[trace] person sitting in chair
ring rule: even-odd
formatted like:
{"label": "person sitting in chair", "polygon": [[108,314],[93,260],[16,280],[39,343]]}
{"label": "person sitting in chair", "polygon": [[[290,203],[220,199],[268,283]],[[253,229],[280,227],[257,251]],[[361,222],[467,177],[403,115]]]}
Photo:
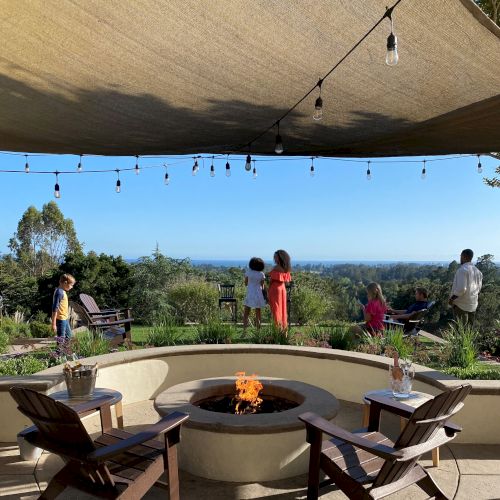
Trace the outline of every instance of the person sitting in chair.
{"label": "person sitting in chair", "polygon": [[411,305],[405,310],[398,310],[388,309],[388,314],[390,315],[390,319],[394,321],[401,321],[404,325],[403,329],[405,331],[411,327],[409,320],[413,317],[415,312],[423,310],[428,308],[428,293],[426,289],[422,287],[417,287],[415,290],[415,300],[416,302]]}

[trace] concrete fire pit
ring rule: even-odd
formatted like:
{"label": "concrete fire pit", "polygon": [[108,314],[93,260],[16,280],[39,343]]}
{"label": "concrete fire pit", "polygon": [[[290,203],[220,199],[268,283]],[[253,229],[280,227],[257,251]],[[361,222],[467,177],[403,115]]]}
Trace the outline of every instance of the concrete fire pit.
{"label": "concrete fire pit", "polygon": [[162,416],[175,410],[188,413],[191,417],[183,427],[180,451],[180,467],[193,474],[214,480],[244,482],[265,481],[292,477],[307,471],[308,451],[305,441],[305,429],[297,416],[307,411],[314,412],[331,421],[337,414],[339,406],[336,398],[327,391],[303,382],[258,376],[264,387],[262,394],[285,398],[298,403],[298,407],[277,413],[238,415],[208,411],[197,407],[192,403],[212,396],[235,393],[235,377],[212,378],[196,380],[176,385],[159,394],[155,401],[155,409]]}

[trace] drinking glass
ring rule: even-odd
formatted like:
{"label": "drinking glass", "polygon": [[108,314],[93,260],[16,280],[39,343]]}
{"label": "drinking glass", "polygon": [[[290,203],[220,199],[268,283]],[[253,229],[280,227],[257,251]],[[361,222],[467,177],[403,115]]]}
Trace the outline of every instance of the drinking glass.
{"label": "drinking glass", "polygon": [[403,399],[404,398],[408,398],[411,392],[414,375],[414,368],[410,360],[399,360],[399,367],[391,366],[389,368],[389,380],[391,389],[394,397]]}

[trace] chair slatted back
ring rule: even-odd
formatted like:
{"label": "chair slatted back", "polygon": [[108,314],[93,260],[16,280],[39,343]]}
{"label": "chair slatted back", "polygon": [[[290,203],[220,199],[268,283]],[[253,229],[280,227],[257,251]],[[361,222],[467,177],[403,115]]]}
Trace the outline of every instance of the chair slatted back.
{"label": "chair slatted back", "polygon": [[222,299],[234,299],[235,297],[235,285],[233,284],[220,284],[218,285],[219,293],[219,298]]}
{"label": "chair slatted back", "polygon": [[83,293],[79,295],[79,298],[83,305],[89,312],[93,313],[97,313],[101,312],[99,307],[94,299],[94,298],[89,295]]}
{"label": "chair slatted back", "polygon": [[27,388],[14,387],[10,389],[10,393],[18,405],[18,409],[34,423],[39,432],[40,442],[46,450],[59,454],[63,451],[65,456],[79,460],[87,454],[95,450],[95,446],[78,415],[74,410],[50,397]]}
{"label": "chair slatted back", "polygon": [[86,309],[78,303],[70,301],[69,304],[70,306],[73,310],[78,316],[84,325],[88,327],[92,322],[93,322]]}
{"label": "chair slatted back", "polygon": [[[452,416],[456,409],[460,408],[463,401],[471,389],[471,385],[462,385],[451,390],[444,392],[423,404],[415,410],[395,443],[393,448],[400,449],[421,444],[432,438],[445,424],[448,418]],[[415,458],[404,462],[393,462],[387,461],[381,469],[375,481],[373,486],[376,487],[391,483],[399,479],[412,470],[417,461],[420,457]],[[430,420],[426,423],[419,422]]]}

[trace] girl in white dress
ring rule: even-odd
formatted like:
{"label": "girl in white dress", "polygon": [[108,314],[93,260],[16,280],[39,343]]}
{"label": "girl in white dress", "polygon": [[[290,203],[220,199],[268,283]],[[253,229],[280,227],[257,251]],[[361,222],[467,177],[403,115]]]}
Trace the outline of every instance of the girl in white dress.
{"label": "girl in white dress", "polygon": [[260,329],[261,319],[261,308],[267,304],[263,294],[263,288],[265,281],[265,275],[263,272],[265,266],[264,261],[260,258],[252,257],[249,262],[249,268],[245,273],[245,284],[247,287],[247,291],[244,303],[244,310],[243,321],[244,331],[247,328],[249,315],[251,309],[255,309],[255,313],[256,319],[255,326]]}

